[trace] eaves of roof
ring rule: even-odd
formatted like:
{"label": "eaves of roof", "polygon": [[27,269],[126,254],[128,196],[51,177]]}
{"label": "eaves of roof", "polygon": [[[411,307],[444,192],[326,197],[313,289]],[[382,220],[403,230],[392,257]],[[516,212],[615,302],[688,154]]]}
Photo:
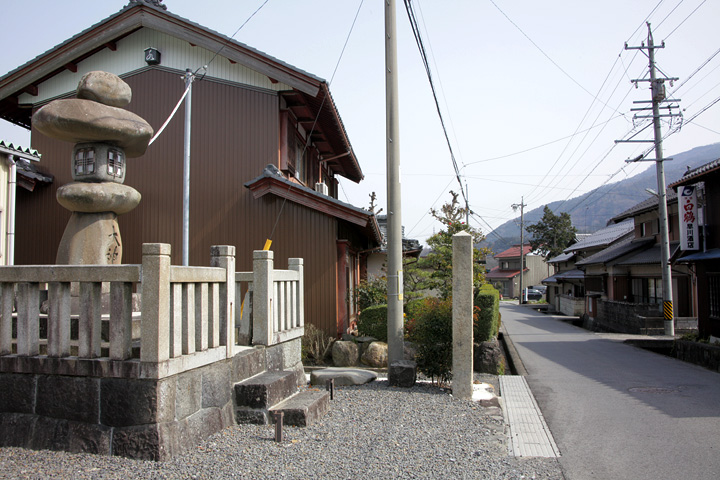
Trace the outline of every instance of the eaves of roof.
{"label": "eaves of roof", "polygon": [[245,183],[244,186],[250,190],[256,199],[268,194],[272,194],[339,219],[349,222],[365,229],[368,235],[376,244],[381,245],[382,237],[375,216],[368,211],[363,209],[322,194],[302,185],[290,181],[282,175],[275,165],[267,165],[260,176]]}
{"label": "eaves of roof", "polygon": [[720,248],[716,248],[701,252],[696,252],[690,253],[678,259],[676,263],[694,263],[707,261],[716,260],[720,259]]}
{"label": "eaves of roof", "polygon": [[[356,183],[360,183],[364,176],[333,98],[327,84],[323,81],[320,85],[320,95],[310,95],[299,90],[280,92],[291,110],[298,105],[302,105],[295,113],[298,120],[311,135],[314,143],[318,144],[322,142],[327,143],[331,151],[337,153],[333,158],[320,160],[326,162],[330,168]],[[303,117],[302,113],[306,104],[310,108],[311,116]],[[338,135],[325,135],[321,132],[335,131]]]}
{"label": "eaves of roof", "polygon": [[564,253],[554,257],[548,260],[547,263],[550,264],[565,262],[572,260],[575,257],[575,253],[571,252],[569,253]]}
{"label": "eaves of roof", "polygon": [[544,279],[541,283],[556,283],[560,281],[571,280],[579,280],[584,279],[584,272],[578,269],[574,269],[563,272],[560,272]]}
{"label": "eaves of roof", "polygon": [[711,173],[716,173],[720,171],[720,159],[717,159],[696,168],[688,170],[681,178],[680,180],[669,185],[669,187],[674,189],[680,186],[696,183],[705,179],[705,177]]}
{"label": "eaves of roof", "polygon": [[[641,250],[634,254],[623,258],[613,263],[613,265],[623,266],[644,265],[660,265],[661,261],[661,248],[660,244],[654,244],[649,248]],[[679,247],[679,242],[670,242],[670,246],[671,258],[678,249]]]}
{"label": "eaves of roof", "polygon": [[0,77],[0,117],[19,125],[29,128],[29,112],[18,113],[17,96],[38,84],[67,69],[69,65],[75,64],[105,48],[113,49],[115,42],[143,27],[159,31],[212,51],[221,51],[220,56],[244,65],[277,81],[282,82],[308,95],[317,96],[324,80],[221,34],[191,21],[146,3],[135,2],[128,5],[118,12],[104,19],[21,66]]}
{"label": "eaves of roof", "polygon": [[576,263],[576,266],[585,266],[603,264],[610,262],[637,250],[646,248],[654,243],[654,239],[643,239],[635,240],[630,237],[609,247],[604,249],[597,253]]}
{"label": "eaves of roof", "polygon": [[[613,218],[608,222],[617,223],[626,219],[635,217],[644,213],[656,210],[659,208],[659,198],[654,195],[644,201],[639,203]],[[666,190],[666,200],[667,206],[677,202],[677,192],[672,188]]]}
{"label": "eaves of roof", "polygon": [[25,159],[29,161],[40,161],[42,156],[36,149],[27,148],[0,140],[0,153],[17,156]]}

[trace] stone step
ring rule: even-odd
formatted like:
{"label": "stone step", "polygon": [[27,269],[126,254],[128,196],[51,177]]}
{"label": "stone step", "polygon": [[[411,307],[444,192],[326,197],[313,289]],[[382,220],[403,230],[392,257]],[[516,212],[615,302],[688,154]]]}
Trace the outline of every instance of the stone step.
{"label": "stone step", "polygon": [[329,409],[330,399],[329,391],[307,390],[298,393],[274,406],[270,410],[270,419],[274,423],[274,412],[284,412],[283,423],[286,425],[302,427],[308,426],[319,420]]}
{"label": "stone step", "polygon": [[235,402],[237,407],[246,407],[254,409],[266,409],[295,394],[298,390],[296,373],[292,371],[281,371],[269,372],[267,371],[254,376],[235,385]]}

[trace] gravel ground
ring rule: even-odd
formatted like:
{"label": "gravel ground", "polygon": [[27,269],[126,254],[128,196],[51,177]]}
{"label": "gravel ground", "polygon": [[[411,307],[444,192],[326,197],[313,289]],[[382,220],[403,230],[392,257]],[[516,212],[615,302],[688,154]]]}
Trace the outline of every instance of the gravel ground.
{"label": "gravel ground", "polygon": [[108,479],[112,478],[203,479],[246,478],[251,479],[363,479],[367,478],[432,479],[442,478],[465,479],[563,479],[557,459],[509,457],[501,410],[497,408],[484,408],[474,403],[455,399],[443,389],[422,383],[410,389],[389,388],[387,381],[380,380],[367,385],[352,387],[338,387],[329,413],[319,422],[308,428],[285,427],[285,442],[274,442],[274,427],[247,425],[230,427],[212,436],[195,448],[167,462],[136,461],[124,458],[9,448],[0,448],[0,478],[27,478]]}

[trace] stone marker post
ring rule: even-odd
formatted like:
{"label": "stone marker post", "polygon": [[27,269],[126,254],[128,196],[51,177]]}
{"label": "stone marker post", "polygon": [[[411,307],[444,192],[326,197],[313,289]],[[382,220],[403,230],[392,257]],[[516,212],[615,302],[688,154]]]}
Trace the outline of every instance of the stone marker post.
{"label": "stone marker post", "polygon": [[462,399],[471,399],[473,390],[473,254],[472,235],[464,231],[453,235],[453,256],[452,260],[453,276],[452,290],[453,300],[452,310],[453,320],[453,339],[452,388],[454,397]]}

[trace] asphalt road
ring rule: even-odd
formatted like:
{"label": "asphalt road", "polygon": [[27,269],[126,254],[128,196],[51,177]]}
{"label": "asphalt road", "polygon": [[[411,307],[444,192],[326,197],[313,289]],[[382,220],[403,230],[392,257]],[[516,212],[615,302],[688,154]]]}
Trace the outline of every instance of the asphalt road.
{"label": "asphalt road", "polygon": [[720,479],[720,374],[667,357],[640,349],[579,328],[562,321],[565,317],[545,315],[522,306],[501,302],[502,321],[528,372],[527,380],[561,452],[560,463],[568,480],[593,479],[684,479]]}

